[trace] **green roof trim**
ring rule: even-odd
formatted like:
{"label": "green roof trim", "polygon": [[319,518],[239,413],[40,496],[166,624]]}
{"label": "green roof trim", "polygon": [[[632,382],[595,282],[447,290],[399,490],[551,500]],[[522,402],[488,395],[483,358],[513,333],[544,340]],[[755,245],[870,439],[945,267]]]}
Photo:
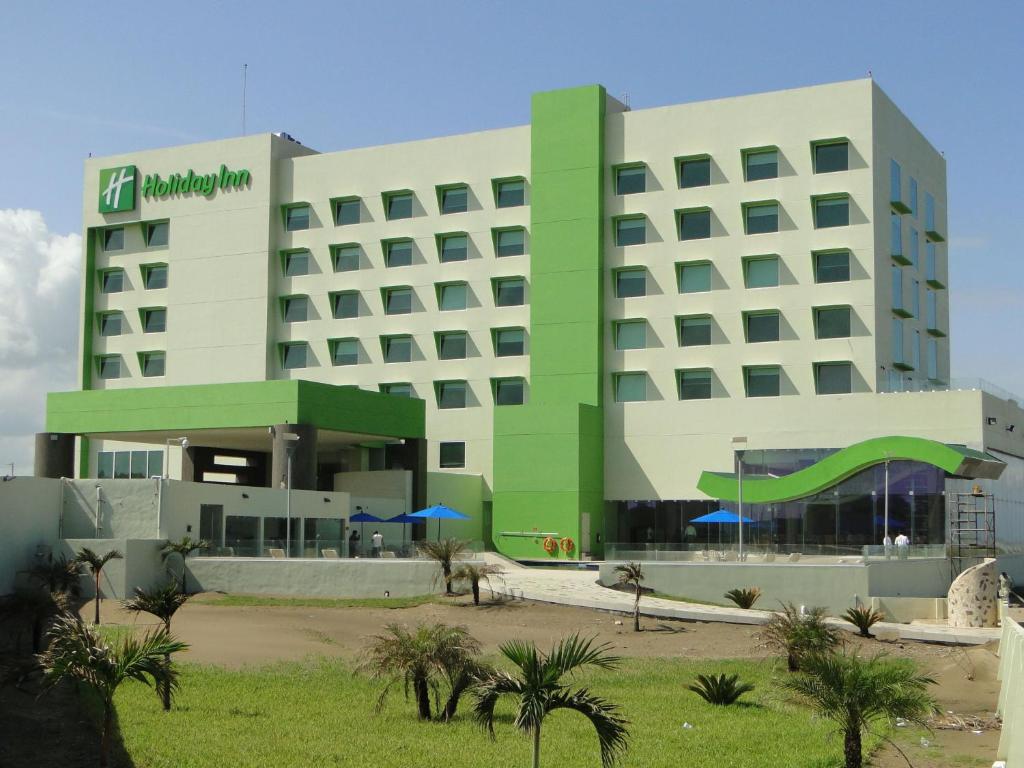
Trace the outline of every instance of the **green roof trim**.
{"label": "green roof trim", "polygon": [[[945,444],[922,438],[902,436],[891,436],[871,439],[849,446],[804,469],[782,477],[746,476],[743,481],[744,503],[776,503],[807,497],[833,486],[867,468],[891,460],[908,460],[931,464],[952,475],[969,478],[995,479],[999,477],[1006,465],[991,455],[958,445]],[[710,497],[728,501],[736,501],[738,497],[738,485],[735,473],[703,471],[697,485],[698,489]]]}

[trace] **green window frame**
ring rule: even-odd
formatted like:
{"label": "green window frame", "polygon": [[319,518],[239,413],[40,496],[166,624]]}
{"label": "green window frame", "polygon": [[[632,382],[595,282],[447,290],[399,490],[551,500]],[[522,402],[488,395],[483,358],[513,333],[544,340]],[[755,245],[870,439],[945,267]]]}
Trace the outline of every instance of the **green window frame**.
{"label": "green window frame", "polygon": [[744,366],[744,375],[745,396],[749,398],[758,397],[776,397],[781,395],[781,366]]}
{"label": "green window frame", "polygon": [[283,251],[281,255],[283,273],[285,277],[298,277],[308,275],[312,273],[313,258],[312,253],[307,249],[306,248]]}
{"label": "green window frame", "polygon": [[525,329],[521,327],[511,327],[509,328],[498,328],[492,329],[492,338],[495,357],[512,357],[525,355],[525,348],[526,338]]}
{"label": "green window frame", "polygon": [[139,359],[141,375],[148,378],[165,376],[166,366],[166,353],[162,351],[139,352]]}
{"label": "green window frame", "polygon": [[141,317],[143,333],[162,333],[167,331],[167,307],[149,307],[139,309]]}
{"label": "green window frame", "polygon": [[282,211],[285,230],[289,232],[303,231],[310,229],[312,218],[312,208],[309,203],[301,202],[297,202],[282,206]]}
{"label": "green window frame", "polygon": [[329,294],[332,311],[332,317],[335,319],[352,319],[360,316],[360,295],[358,291],[354,290],[334,292]]}
{"label": "green window frame", "polygon": [[408,382],[392,382],[388,383],[383,383],[379,385],[379,391],[384,394],[400,397],[412,398],[414,395],[412,384]]}
{"label": "green window frame", "polygon": [[415,196],[411,190],[395,190],[382,193],[386,221],[399,220],[413,218],[414,208],[413,201]]}
{"label": "green window frame", "polygon": [[100,280],[100,291],[104,294],[111,294],[123,292],[125,289],[125,270],[121,268],[99,270]]}
{"label": "green window frame", "polygon": [[679,347],[707,346],[712,344],[712,315],[703,315],[694,315],[676,317],[677,336]]}
{"label": "green window frame", "polygon": [[747,289],[753,289],[775,287],[780,285],[780,260],[777,254],[744,257],[743,262],[744,284]]}
{"label": "green window frame", "polygon": [[521,227],[512,227],[508,228],[496,228],[492,230],[492,235],[496,257],[504,257],[524,255],[526,251],[526,230]]}
{"label": "green window frame", "polygon": [[444,469],[465,468],[466,464],[466,443],[462,441],[445,441],[439,443],[439,468]]}
{"label": "green window frame", "polygon": [[760,310],[743,312],[745,339],[746,343],[767,343],[780,341],[781,335],[781,313],[777,310]]}
{"label": "green window frame", "polygon": [[469,203],[469,188],[467,184],[460,183],[436,186],[437,198],[440,215],[444,215],[467,212]]}
{"label": "green window frame", "polygon": [[492,288],[496,307],[521,306],[525,304],[525,278],[520,276],[506,276],[492,279]]}
{"label": "green window frame", "polygon": [[778,201],[771,200],[743,203],[742,208],[745,234],[750,235],[778,232],[781,215],[781,207]]}
{"label": "green window frame", "polygon": [[412,358],[413,339],[411,335],[405,334],[400,334],[396,335],[381,336],[381,344],[383,359],[383,363],[400,363],[411,362]]}
{"label": "green window frame", "polygon": [[832,194],[812,197],[812,208],[815,228],[819,229],[849,226],[850,222],[850,211],[851,203],[850,196],[846,194]]}
{"label": "green window frame", "polygon": [[813,312],[813,317],[816,339],[827,339],[850,338],[852,334],[852,307],[848,305],[834,306],[814,307]]}
{"label": "green window frame", "polygon": [[309,320],[310,302],[309,297],[305,295],[293,295],[281,297],[281,302],[282,320],[286,323],[305,322]]}
{"label": "green window frame", "polygon": [[331,245],[330,250],[332,262],[332,266],[335,273],[357,271],[360,269],[362,260],[361,249],[359,243],[345,243]]}
{"label": "green window frame", "polygon": [[830,361],[814,363],[815,392],[819,395],[852,394],[853,370],[853,363],[848,361]]}
{"label": "green window frame", "polygon": [[452,282],[450,283],[439,283],[435,285],[439,311],[457,311],[467,309],[468,305],[469,285],[465,282]]}
{"label": "green window frame", "polygon": [[408,286],[392,286],[392,287],[381,288],[384,311],[385,315],[400,315],[409,314],[413,313],[414,293],[413,287]]}
{"label": "green window frame", "polygon": [[615,195],[626,195],[646,192],[646,165],[642,163],[633,163],[616,166],[614,170]]}
{"label": "green window frame", "polygon": [[676,371],[677,387],[677,395],[679,400],[697,400],[712,399],[713,372],[708,368],[698,368],[696,369],[680,369]]}
{"label": "green window frame", "polygon": [[144,235],[147,248],[154,248],[167,247],[169,244],[169,220],[161,220],[163,221],[146,222],[144,225]]}
{"label": "green window frame", "polygon": [[439,261],[443,263],[461,262],[469,259],[469,235],[464,232],[437,234],[436,239]]}
{"label": "green window frame", "polygon": [[492,180],[492,185],[496,208],[502,208],[517,207],[525,205],[525,177],[507,177]]}
{"label": "green window frame", "polygon": [[707,187],[711,185],[711,156],[706,154],[675,157],[677,183],[679,189]]}
{"label": "green window frame", "polygon": [[141,267],[144,289],[149,290],[156,290],[168,288],[169,266],[165,263],[142,264]]}
{"label": "green window frame", "polygon": [[468,358],[469,334],[465,331],[444,331],[435,333],[435,342],[438,360],[462,360]]}
{"label": "green window frame", "polygon": [[97,318],[98,332],[101,337],[111,337],[123,335],[126,331],[126,326],[125,319],[121,311],[98,312]]}
{"label": "green window frame", "polygon": [[616,298],[628,298],[646,296],[646,288],[647,269],[643,267],[628,267],[614,270],[614,285]]}
{"label": "green window frame", "polygon": [[646,216],[641,214],[616,217],[613,220],[614,242],[617,247],[623,247],[646,244]]}
{"label": "green window frame", "polygon": [[742,156],[745,181],[749,182],[753,181],[779,178],[779,152],[777,147],[771,146],[751,148],[742,150]]}
{"label": "green window frame", "polygon": [[356,338],[338,338],[329,340],[329,348],[333,366],[349,366],[359,364],[359,340]]}
{"label": "green window frame", "polygon": [[613,383],[614,401],[619,403],[647,401],[647,372],[619,372],[613,374]]}
{"label": "green window frame", "polygon": [[678,293],[683,294],[710,292],[713,287],[713,268],[710,261],[693,261],[691,262],[680,262],[676,264]]}
{"label": "green window frame", "polygon": [[849,170],[849,140],[844,138],[818,140],[811,143],[813,172],[817,174],[840,172]]}
{"label": "green window frame", "polygon": [[301,341],[294,342],[285,342],[280,344],[280,357],[282,370],[293,370],[309,367],[309,346],[307,342]]}
{"label": "green window frame", "polygon": [[360,197],[356,196],[347,196],[345,197],[333,198],[331,201],[333,216],[335,226],[345,226],[361,223],[362,217],[361,213],[362,207],[362,202]]}
{"label": "green window frame", "polygon": [[851,278],[851,269],[852,255],[850,251],[846,249],[812,251],[814,267],[815,283],[821,284],[839,282],[848,282]]}
{"label": "green window frame", "polygon": [[409,266],[413,265],[413,240],[409,238],[399,238],[382,241],[382,249],[384,256],[385,266],[388,268],[397,268]]}
{"label": "green window frame", "polygon": [[676,211],[678,240],[683,241],[699,240],[711,238],[711,210],[709,207],[681,209]]}
{"label": "green window frame", "polygon": [[124,227],[109,227],[102,230],[102,249],[106,252],[114,252],[124,250],[125,244],[124,238],[125,234]]}
{"label": "green window frame", "polygon": [[468,382],[463,380],[434,381],[436,401],[438,409],[461,409],[467,407],[469,390]]}
{"label": "green window frame", "polygon": [[492,379],[492,389],[495,406],[520,405],[524,404],[525,400],[525,379],[521,377],[508,377]]}
{"label": "green window frame", "polygon": [[646,338],[647,322],[643,319],[613,321],[613,332],[615,349],[620,351],[642,349],[646,348]]}
{"label": "green window frame", "polygon": [[99,378],[105,380],[122,378],[122,373],[121,356],[116,354],[110,355],[101,355],[96,357],[97,374]]}

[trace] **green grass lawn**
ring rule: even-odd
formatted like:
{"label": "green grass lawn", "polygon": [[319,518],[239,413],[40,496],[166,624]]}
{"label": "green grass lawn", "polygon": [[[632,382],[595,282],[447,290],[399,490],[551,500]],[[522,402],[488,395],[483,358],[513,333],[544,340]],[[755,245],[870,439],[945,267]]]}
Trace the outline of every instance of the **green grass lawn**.
{"label": "green grass lawn", "polygon": [[[136,768],[218,768],[235,765],[290,767],[369,765],[477,768],[484,766],[529,766],[530,740],[511,726],[511,701],[502,708],[494,742],[469,718],[471,700],[465,698],[456,721],[448,724],[418,722],[412,705],[396,690],[381,713],[373,711],[380,684],[352,671],[351,666],[340,660],[314,660],[238,671],[188,664],[182,665],[182,686],[171,714],[162,713],[154,691],[136,683],[123,684],[117,695],[117,711],[124,745]],[[620,706],[631,723],[631,745],[623,766],[750,767],[822,768],[841,765],[841,742],[822,721],[811,718],[810,710],[788,703],[772,683],[773,676],[786,673],[765,662],[721,662],[639,659],[626,661],[617,672],[591,671],[577,679]],[[544,722],[542,766],[600,766],[596,738],[580,715],[558,711]],[[683,687],[699,672],[735,672],[758,686],[743,704],[724,708],[711,706]]]}
{"label": "green grass lawn", "polygon": [[191,600],[197,604],[214,605],[229,607],[294,607],[343,608],[384,608],[391,609],[408,608],[441,601],[441,595],[426,595],[403,598],[367,598],[363,599],[270,597],[255,595],[234,594],[214,595],[205,594]]}

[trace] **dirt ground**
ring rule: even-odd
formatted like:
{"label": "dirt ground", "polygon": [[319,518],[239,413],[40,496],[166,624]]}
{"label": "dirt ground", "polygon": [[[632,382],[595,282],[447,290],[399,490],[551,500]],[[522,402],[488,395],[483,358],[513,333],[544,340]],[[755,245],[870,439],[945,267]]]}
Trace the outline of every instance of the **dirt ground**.
{"label": "dirt ground", "polygon": [[[180,610],[174,620],[173,633],[191,646],[181,660],[236,668],[283,660],[297,660],[317,654],[356,658],[368,639],[390,623],[414,625],[423,621],[465,625],[490,653],[503,641],[514,637],[536,641],[542,648],[575,630],[611,643],[620,655],[677,658],[764,658],[775,655],[760,642],[757,627],[752,626],[644,619],[642,633],[632,632],[631,618],[600,611],[519,601],[487,604],[476,607],[465,597],[403,609],[275,607],[241,607],[217,605],[217,595],[197,597]],[[0,687],[0,766],[85,765],[82,755],[91,751],[79,736],[84,730],[76,725],[82,718],[74,696],[66,693],[38,698],[14,687]],[[944,714],[992,718],[998,692],[996,647],[960,648],[880,639],[863,641],[848,634],[849,643],[867,653],[884,652],[918,661],[936,681],[933,691]],[[940,768],[990,765],[998,743],[999,732],[937,730],[925,736],[930,746],[920,746],[921,734],[897,731],[896,741],[917,768]],[[114,601],[103,603],[103,623],[147,625],[146,619],[122,611]],[[894,768],[908,764],[896,750],[887,746],[871,763],[879,768]],[[68,748],[68,759],[53,760],[54,743]],[[68,727],[65,714],[70,714],[76,727]]]}

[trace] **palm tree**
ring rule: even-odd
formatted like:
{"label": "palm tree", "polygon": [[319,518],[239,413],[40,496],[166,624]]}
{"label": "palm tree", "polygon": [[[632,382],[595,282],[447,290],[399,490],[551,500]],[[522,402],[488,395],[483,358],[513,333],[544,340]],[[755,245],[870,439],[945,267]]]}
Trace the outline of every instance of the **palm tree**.
{"label": "palm tree", "polygon": [[641,584],[644,579],[644,575],[641,563],[637,562],[629,562],[615,567],[614,571],[617,575],[617,583],[621,586],[633,586],[635,593],[634,607],[633,611],[634,625],[634,631],[640,632],[640,603],[642,592],[642,588]]}
{"label": "palm tree", "polygon": [[[0,605],[0,621],[23,621],[30,627],[31,652],[35,654],[41,652],[43,632],[48,620],[55,615],[67,611],[69,607],[67,592],[50,592],[40,588],[15,592]],[[16,635],[16,649],[20,651],[21,632]]]}
{"label": "palm tree", "polygon": [[[136,586],[134,597],[124,601],[122,606],[127,610],[138,613],[143,612],[151,614],[163,622],[164,629],[169,635],[171,630],[171,619],[180,607],[189,599],[189,595],[181,592],[174,581],[170,581],[166,585],[145,590]],[[171,689],[165,685],[162,690],[162,698],[164,710],[169,711],[171,707]],[[170,667],[171,661],[169,654],[165,658],[165,663]]]}
{"label": "palm tree", "polygon": [[100,604],[101,598],[100,579],[103,568],[110,560],[123,559],[123,555],[116,549],[112,549],[102,555],[87,547],[83,547],[77,555],[76,560],[86,566],[94,577],[95,589],[95,605],[94,624],[100,624]]}
{"label": "palm tree", "polygon": [[485,581],[490,589],[490,577],[503,573],[503,569],[496,565],[490,564],[479,564],[465,563],[456,568],[451,575],[453,579],[470,581],[474,604],[478,606],[480,602],[480,582]]}
{"label": "palm tree", "polygon": [[880,655],[865,661],[856,655],[829,653],[809,656],[802,661],[802,673],[782,681],[786,688],[804,697],[821,717],[834,721],[844,733],[845,768],[862,768],[862,733],[876,721],[900,718],[926,727],[926,718],[937,710],[935,702],[927,692],[927,686],[934,683],[931,678],[918,674],[914,664],[885,660]]}
{"label": "palm tree", "polygon": [[803,658],[810,655],[831,652],[841,641],[840,631],[826,622],[826,613],[824,608],[814,607],[807,609],[802,613],[793,603],[783,603],[781,612],[774,615],[765,626],[762,636],[768,644],[786,652],[789,671],[798,671]]}
{"label": "palm tree", "polygon": [[374,677],[388,679],[376,706],[382,707],[391,688],[401,682],[407,695],[411,686],[416,703],[419,720],[434,720],[431,705],[431,693],[438,700],[441,692],[440,678],[444,678],[448,685],[448,697],[443,708],[439,707],[437,718],[448,721],[454,716],[460,696],[470,687],[477,675],[489,673],[489,669],[482,666],[474,658],[480,651],[480,644],[468,632],[465,627],[455,627],[442,624],[421,625],[411,632],[398,624],[389,624],[384,634],[373,637],[363,668],[369,670]]}
{"label": "palm tree", "polygon": [[454,538],[448,538],[434,542],[424,541],[418,544],[420,554],[438,562],[446,587],[446,594],[452,595],[452,562],[468,549],[468,543]]}
{"label": "palm tree", "polygon": [[95,627],[87,625],[78,617],[67,615],[58,619],[49,634],[50,642],[48,649],[38,657],[48,686],[52,686],[65,679],[82,684],[96,692],[102,702],[103,716],[101,729],[100,768],[108,765],[114,715],[113,699],[117,688],[123,681],[132,680],[176,689],[178,682],[177,670],[164,662],[166,655],[187,649],[187,645],[174,639],[162,628],[141,638],[126,635],[113,645],[106,644]]}
{"label": "palm tree", "polygon": [[164,561],[172,554],[180,555],[182,562],[181,587],[181,593],[188,594],[187,585],[187,576],[186,559],[194,551],[207,548],[211,545],[205,540],[194,540],[185,535],[181,540],[176,542],[169,540],[166,541],[161,550],[161,557]]}
{"label": "palm tree", "polygon": [[600,745],[602,764],[609,768],[628,747],[628,722],[619,715],[617,706],[583,688],[572,689],[560,680],[586,665],[608,670],[616,668],[621,659],[608,653],[608,644],[594,646],[594,638],[583,640],[576,633],[555,645],[549,653],[538,652],[535,643],[516,640],[500,645],[500,652],[517,667],[515,676],[503,671],[494,672],[480,680],[476,688],[475,718],[494,737],[495,705],[503,695],[515,696],[520,701],[514,723],[517,728],[533,736],[533,768],[539,768],[542,723],[547,714],[558,709],[572,709],[587,717],[595,729]]}
{"label": "palm tree", "polygon": [[51,594],[61,592],[73,597],[77,597],[81,590],[80,576],[82,575],[82,564],[76,559],[69,559],[63,555],[55,560],[35,566],[31,570],[31,576],[47,587]]}

